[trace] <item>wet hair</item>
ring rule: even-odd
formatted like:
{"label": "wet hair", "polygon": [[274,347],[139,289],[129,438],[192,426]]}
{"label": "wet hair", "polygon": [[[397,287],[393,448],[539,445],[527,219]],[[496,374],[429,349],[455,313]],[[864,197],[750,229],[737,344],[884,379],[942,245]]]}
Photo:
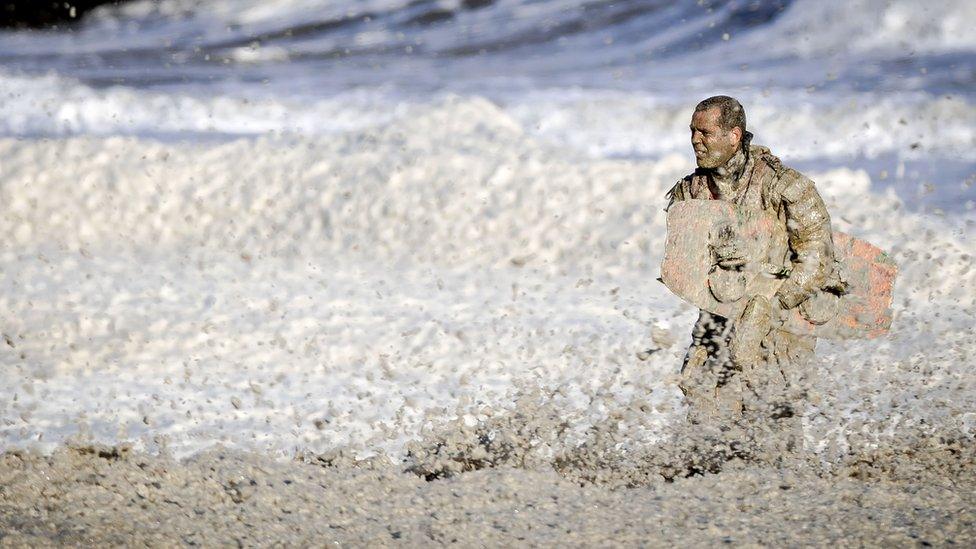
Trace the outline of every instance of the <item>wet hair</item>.
{"label": "wet hair", "polygon": [[744,109],[739,101],[734,98],[722,95],[707,98],[700,102],[695,108],[695,112],[705,111],[717,107],[720,111],[719,123],[722,128],[727,131],[737,127],[741,130],[743,136],[747,136],[746,125],[746,118]]}

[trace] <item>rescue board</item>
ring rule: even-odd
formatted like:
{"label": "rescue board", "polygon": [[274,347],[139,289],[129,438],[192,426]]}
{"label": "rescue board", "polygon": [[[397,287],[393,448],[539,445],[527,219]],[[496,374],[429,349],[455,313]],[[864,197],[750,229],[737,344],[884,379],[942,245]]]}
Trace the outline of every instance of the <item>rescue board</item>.
{"label": "rescue board", "polygon": [[[776,219],[764,214],[752,214],[729,202],[714,200],[686,200],[674,203],[668,210],[666,247],[661,269],[661,281],[677,296],[700,309],[728,318],[738,318],[751,296],[762,295],[772,299],[785,279],[780,267],[769,260],[770,249],[775,249],[777,237],[785,246],[785,230]],[[780,312],[779,327],[792,333],[831,338],[875,338],[887,333],[892,321],[892,293],[897,267],[884,251],[865,241],[840,232],[833,232],[836,266],[847,288],[839,295],[824,293],[798,307]],[[715,249],[719,242],[733,239],[746,262],[731,271],[716,266]]]}

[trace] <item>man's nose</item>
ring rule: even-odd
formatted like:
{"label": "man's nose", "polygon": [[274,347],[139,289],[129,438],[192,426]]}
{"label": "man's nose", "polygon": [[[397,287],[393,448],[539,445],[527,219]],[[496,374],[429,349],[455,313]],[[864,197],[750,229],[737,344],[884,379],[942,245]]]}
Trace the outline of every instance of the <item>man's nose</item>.
{"label": "man's nose", "polygon": [[696,132],[692,132],[692,135],[691,140],[693,144],[700,144],[702,140],[702,136],[700,132],[694,131]]}

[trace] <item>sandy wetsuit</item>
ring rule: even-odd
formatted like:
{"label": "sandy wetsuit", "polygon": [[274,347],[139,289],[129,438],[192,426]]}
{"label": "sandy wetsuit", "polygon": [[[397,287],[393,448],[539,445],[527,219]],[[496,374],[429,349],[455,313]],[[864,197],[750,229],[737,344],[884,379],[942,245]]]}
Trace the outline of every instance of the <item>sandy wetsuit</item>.
{"label": "sandy wetsuit", "polygon": [[[786,279],[774,299],[757,298],[750,302],[741,318],[727,319],[702,310],[693,330],[693,341],[684,361],[680,385],[690,405],[689,415],[692,422],[711,417],[763,416],[776,418],[793,416],[793,406],[801,396],[799,382],[812,358],[816,340],[811,336],[798,336],[777,328],[780,311],[785,309],[809,307],[815,300],[810,299],[836,280],[829,214],[812,181],[796,171],[785,166],[765,147],[748,145],[751,135],[747,134],[743,145],[724,165],[714,169],[700,168],[677,183],[668,194],[669,204],[686,199],[727,200],[749,211],[768,214],[777,220],[776,228],[783,232],[779,251],[774,243],[770,256],[775,264],[779,258]],[[736,253],[733,246],[717,251],[732,260]]]}

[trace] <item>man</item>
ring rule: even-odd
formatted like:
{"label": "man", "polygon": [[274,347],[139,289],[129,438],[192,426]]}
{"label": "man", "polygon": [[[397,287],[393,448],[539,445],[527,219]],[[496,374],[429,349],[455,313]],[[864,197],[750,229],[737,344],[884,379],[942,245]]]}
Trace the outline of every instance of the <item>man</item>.
{"label": "man", "polygon": [[[722,95],[703,100],[695,108],[690,127],[698,169],[677,183],[668,194],[669,204],[688,199],[724,200],[736,204],[744,210],[776,218],[775,231],[781,231],[787,249],[782,250],[780,276],[786,278],[772,301],[761,296],[742,296],[748,302],[741,318],[727,319],[702,310],[693,331],[693,341],[683,364],[680,386],[690,406],[689,417],[694,422],[716,417],[760,416],[776,418],[793,417],[805,366],[814,357],[815,337],[795,335],[778,328],[778,319],[783,310],[810,306],[816,294],[836,283],[830,218],[812,180],[787,167],[765,147],[751,145],[744,109],[736,99]],[[733,271],[744,262],[738,244],[732,239],[714,246],[716,276]]]}

